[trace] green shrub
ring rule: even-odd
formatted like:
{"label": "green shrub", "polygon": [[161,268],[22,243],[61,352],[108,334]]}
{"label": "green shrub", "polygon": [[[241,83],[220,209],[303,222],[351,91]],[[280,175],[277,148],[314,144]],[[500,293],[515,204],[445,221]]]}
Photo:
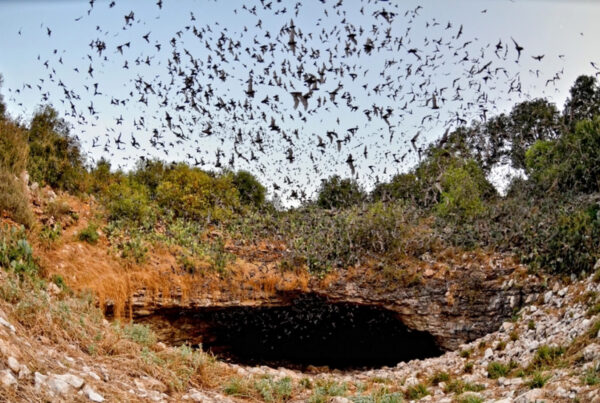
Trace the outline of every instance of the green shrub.
{"label": "green shrub", "polygon": [[389,201],[400,200],[418,202],[422,192],[420,184],[416,175],[412,173],[407,173],[403,174],[398,174],[393,177],[389,183],[381,183],[377,184],[371,194],[372,199],[375,201]]}
{"label": "green shrub", "polygon": [[239,199],[238,192],[232,182],[232,178],[228,175],[224,175],[217,177],[212,177],[207,173],[180,163],[167,173],[164,179],[157,187],[157,201],[161,207],[170,211],[177,217],[210,222],[220,222],[231,218],[235,210],[239,208]]}
{"label": "green shrub", "polygon": [[79,240],[85,242],[92,244],[96,244],[99,238],[99,235],[97,231],[98,229],[98,225],[94,223],[89,223],[88,226],[79,232],[78,237]]}
{"label": "green shrub", "polygon": [[248,172],[241,170],[232,175],[232,181],[239,193],[240,202],[245,205],[250,205],[256,207],[264,206],[266,194],[266,189],[258,180],[255,176]]}
{"label": "green shrub", "polygon": [[109,220],[124,220],[143,227],[152,227],[155,220],[155,209],[150,200],[147,188],[137,182],[124,178],[118,182],[111,184],[106,191],[105,199]]}
{"label": "green shrub", "polygon": [[117,330],[122,336],[135,342],[145,347],[149,347],[155,344],[157,340],[156,335],[147,325],[133,323],[129,323],[122,326],[117,322],[115,326]]}
{"label": "green shrub", "polygon": [[488,377],[492,379],[497,379],[501,377],[505,377],[509,372],[509,367],[499,362],[490,362],[487,367]]}
{"label": "green shrub", "polygon": [[407,399],[412,400],[417,400],[422,398],[430,394],[430,393],[426,386],[420,383],[419,384],[412,386],[408,387],[406,390],[405,395]]}
{"label": "green shrub", "polygon": [[24,184],[11,173],[6,171],[0,170],[0,211],[6,212],[16,222],[30,228],[34,225],[35,219],[29,205],[29,201],[26,192],[25,194]]}
{"label": "green shrub", "polygon": [[22,128],[10,121],[0,119],[0,170],[19,176],[22,172],[26,170],[29,152],[29,146],[27,142],[26,134]]}
{"label": "green shrub", "polygon": [[558,346],[558,347],[543,345],[538,348],[534,357],[530,365],[530,368],[542,369],[545,368],[550,368],[556,365],[562,355],[564,354],[565,350],[563,347]]}
{"label": "green shrub", "polygon": [[285,377],[275,382],[271,377],[266,377],[254,383],[254,387],[259,393],[264,401],[268,403],[275,402],[283,402],[288,400],[291,398],[293,387],[291,378]]}
{"label": "green shrub", "polygon": [[540,388],[541,388],[551,379],[552,375],[545,375],[541,372],[539,371],[535,371],[531,379],[527,384],[531,389]]}
{"label": "green shrub", "polygon": [[444,391],[446,393],[454,393],[458,395],[468,391],[477,392],[481,391],[485,389],[484,385],[479,384],[475,384],[461,380],[462,379],[458,379],[450,382],[445,386]]}
{"label": "green shrub", "polygon": [[440,203],[436,206],[436,210],[439,215],[447,218],[454,217],[460,220],[470,220],[482,214],[485,208],[483,200],[484,196],[482,186],[488,183],[482,170],[471,160],[460,166],[449,167],[442,175],[441,182],[442,191]]}
{"label": "green shrub", "polygon": [[431,377],[430,382],[433,385],[437,385],[441,382],[448,382],[450,378],[450,375],[446,372],[442,371],[438,371]]}
{"label": "green shrub", "polygon": [[353,179],[348,178],[342,179],[339,175],[335,175],[323,181],[318,191],[316,204],[320,207],[325,209],[342,208],[353,206],[358,204],[365,200],[365,194],[357,182]]}
{"label": "green shrub", "polygon": [[80,191],[85,175],[84,158],[77,139],[69,133],[68,123],[59,117],[56,110],[48,106],[39,109],[32,118],[29,130],[29,151],[28,170],[32,180],[56,188],[72,191]]}
{"label": "green shrub", "polygon": [[6,270],[11,270],[20,275],[24,274],[30,276],[37,274],[38,268],[33,256],[33,251],[26,237],[24,228],[18,229],[6,226],[0,229],[0,266]]}
{"label": "green shrub", "polygon": [[600,370],[598,370],[598,367],[593,367],[586,370],[586,371],[583,377],[583,383],[590,386],[600,385]]}

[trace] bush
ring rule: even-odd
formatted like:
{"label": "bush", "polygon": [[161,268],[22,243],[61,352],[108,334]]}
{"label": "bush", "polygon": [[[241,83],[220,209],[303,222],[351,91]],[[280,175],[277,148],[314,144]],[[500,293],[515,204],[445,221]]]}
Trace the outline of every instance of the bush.
{"label": "bush", "polygon": [[412,400],[418,400],[430,394],[430,393],[424,384],[419,383],[419,384],[412,386],[408,387],[405,394],[407,399]]}
{"label": "bush", "polygon": [[224,175],[217,177],[212,177],[207,173],[180,163],[167,173],[164,179],[157,188],[157,201],[161,207],[173,213],[175,216],[195,220],[203,220],[207,222],[220,222],[230,218],[235,210],[239,208],[239,201],[238,190],[233,186],[231,175]]}
{"label": "bush", "polygon": [[38,268],[33,256],[33,251],[27,239],[23,228],[19,229],[12,227],[4,226],[0,231],[0,267],[11,270],[20,275],[25,274],[31,276],[37,274]]}
{"label": "bush", "polygon": [[58,113],[52,108],[47,106],[39,109],[31,120],[29,131],[29,151],[28,170],[32,180],[55,188],[73,191],[81,191],[82,183],[85,177],[86,171],[84,165],[84,159],[77,139],[69,133],[68,125],[64,120],[58,117]]}
{"label": "bush", "polygon": [[109,186],[105,194],[106,204],[109,220],[124,220],[136,224],[150,227],[154,223],[155,217],[155,210],[149,199],[148,189],[144,186],[130,179],[124,178],[119,181]]}
{"label": "bush", "polygon": [[79,232],[78,237],[79,240],[85,242],[92,244],[96,244],[99,238],[99,235],[97,231],[98,227],[98,225],[93,223],[89,223],[88,226]]}
{"label": "bush", "polygon": [[542,388],[548,381],[553,376],[549,375],[544,375],[542,372],[536,371],[533,375],[531,380],[527,383],[530,388],[533,389],[538,388]]}
{"label": "bush", "polygon": [[254,175],[246,171],[239,171],[232,175],[232,181],[239,193],[240,202],[245,205],[248,205],[256,207],[264,206],[266,194],[266,189],[258,180]]}
{"label": "bush", "polygon": [[421,192],[421,188],[417,176],[412,173],[401,174],[395,175],[389,183],[378,183],[371,194],[372,199],[375,201],[410,200],[418,203]]}
{"label": "bush", "polygon": [[24,184],[11,173],[0,169],[0,210],[5,212],[16,222],[23,225],[29,229],[33,226],[35,221],[34,216],[30,208],[28,197],[26,193]]}
{"label": "bush", "polygon": [[573,133],[566,134],[554,141],[538,141],[526,152],[525,157],[527,172],[540,189],[541,192],[551,191],[571,194],[584,193],[591,193],[600,191],[600,115],[592,120],[582,121],[577,124]]}
{"label": "bush", "polygon": [[0,120],[0,170],[19,176],[27,167],[29,148],[26,137],[26,133],[14,123],[7,120]]}
{"label": "bush", "polygon": [[358,204],[365,200],[365,195],[363,191],[355,180],[350,178],[342,179],[339,175],[335,175],[323,181],[318,191],[317,200],[317,205],[322,208],[327,209],[350,207]]}
{"label": "bush", "polygon": [[539,347],[529,367],[538,369],[547,368],[553,367],[558,361],[565,351],[564,347],[555,347],[544,345]]}
{"label": "bush", "polygon": [[454,218],[460,221],[471,220],[476,217],[481,215],[485,210],[484,199],[488,196],[494,193],[482,170],[472,159],[463,163],[460,163],[447,169],[441,176],[441,186],[442,190],[440,203],[436,206],[436,210],[439,215],[446,218]]}
{"label": "bush", "polygon": [[490,363],[489,363],[487,368],[488,376],[489,378],[494,379],[498,379],[498,378],[506,376],[510,370],[509,367],[501,363],[497,362],[492,362]]}

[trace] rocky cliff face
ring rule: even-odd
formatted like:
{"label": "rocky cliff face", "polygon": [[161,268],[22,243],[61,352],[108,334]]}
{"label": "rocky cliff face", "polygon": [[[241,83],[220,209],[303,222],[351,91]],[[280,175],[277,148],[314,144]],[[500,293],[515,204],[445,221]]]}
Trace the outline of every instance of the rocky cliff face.
{"label": "rocky cliff face", "polygon": [[172,287],[170,295],[145,289],[137,290],[130,302],[133,318],[150,317],[161,312],[187,312],[209,308],[219,308],[241,306],[260,307],[289,305],[298,297],[309,294],[325,298],[332,303],[348,303],[381,307],[394,312],[409,329],[428,332],[433,336],[440,347],[447,350],[456,349],[459,345],[494,331],[522,305],[535,299],[541,288],[539,279],[525,273],[524,269],[507,259],[500,257],[491,258],[473,268],[473,263],[467,264],[468,256],[463,256],[462,263],[445,264],[431,262],[401,279],[361,270],[347,270],[333,277],[322,279],[312,278],[305,286],[277,287],[269,291],[246,288],[243,282],[232,288],[232,284],[210,285],[202,286],[183,295],[178,287]]}

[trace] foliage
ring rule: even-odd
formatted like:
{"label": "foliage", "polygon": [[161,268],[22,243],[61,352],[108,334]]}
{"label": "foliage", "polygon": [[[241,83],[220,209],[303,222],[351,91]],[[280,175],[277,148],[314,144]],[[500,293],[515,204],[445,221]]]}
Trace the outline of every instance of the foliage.
{"label": "foliage", "polygon": [[558,346],[553,346],[543,345],[538,348],[535,355],[530,364],[530,368],[540,369],[553,367],[559,360],[566,350],[562,347]]}
{"label": "foliage", "polygon": [[0,231],[0,267],[14,272],[19,275],[23,275],[34,276],[38,271],[38,267],[34,259],[32,248],[27,240],[24,228],[19,228],[4,226]]}
{"label": "foliage", "polygon": [[359,204],[365,199],[365,195],[356,180],[349,178],[342,179],[339,175],[334,175],[322,182],[317,194],[317,199],[316,204],[320,207],[326,209],[336,209],[353,206]]}
{"label": "foliage", "polygon": [[27,164],[29,152],[29,148],[25,131],[14,123],[8,120],[0,120],[0,170],[6,172],[19,176],[27,168]]}
{"label": "foliage", "polygon": [[566,122],[572,127],[579,121],[592,119],[595,115],[600,115],[600,88],[595,77],[582,75],[577,78],[570,90],[570,95],[565,105],[564,114]]}
{"label": "foliage", "polygon": [[34,225],[34,217],[29,205],[28,197],[26,193],[24,184],[11,173],[0,169],[0,210],[5,212],[16,222],[30,228]]}
{"label": "foliage", "polygon": [[437,213],[443,217],[454,217],[460,220],[469,220],[479,215],[484,211],[483,196],[484,191],[480,186],[487,182],[481,169],[472,160],[465,163],[464,166],[457,166],[449,168],[442,174],[441,183],[442,190],[440,203],[436,207]]}
{"label": "foliage", "polygon": [[[2,121],[4,119],[6,111],[6,106],[4,102],[2,94],[0,92],[0,121]],[[3,78],[1,74],[0,76],[0,89],[2,88],[3,80]]]}
{"label": "foliage", "polygon": [[503,377],[507,375],[510,369],[508,366],[499,362],[490,362],[487,367],[488,377],[492,379],[497,379],[501,377]]}
{"label": "foliage", "polygon": [[535,371],[530,381],[526,384],[532,389],[538,388],[542,388],[551,378],[553,376],[549,374],[547,375],[539,371]]}
{"label": "foliage", "polygon": [[413,173],[407,173],[403,174],[398,174],[393,177],[389,183],[378,183],[370,195],[374,201],[384,201],[401,200],[417,202],[421,191],[421,188],[417,176]]}
{"label": "foliage", "polygon": [[232,175],[232,181],[239,193],[239,199],[242,204],[257,207],[264,206],[266,194],[266,189],[258,180],[255,176],[248,172],[241,170]]}
{"label": "foliage", "polygon": [[161,207],[170,211],[177,217],[179,217],[208,222],[219,222],[230,218],[239,206],[239,194],[232,181],[231,175],[225,175],[214,177],[198,169],[190,167],[184,164],[180,164],[167,172],[164,179],[157,187],[157,201]]}
{"label": "foliage", "polygon": [[156,336],[152,330],[146,325],[134,323],[130,323],[122,325],[118,322],[115,323],[115,328],[119,334],[126,338],[131,340],[143,346],[147,347],[152,345],[156,343]]}
{"label": "foliage", "polygon": [[563,193],[590,193],[600,191],[600,115],[592,120],[582,121],[577,124],[574,131],[563,136],[557,140],[553,141],[537,142],[532,148],[527,151],[525,159],[528,173],[534,182],[539,186],[542,191],[559,191]]}
{"label": "foliage", "polygon": [[99,235],[97,231],[98,229],[98,225],[94,223],[89,223],[87,227],[82,230],[78,233],[78,239],[81,241],[86,242],[92,244],[96,244],[99,238]]}
{"label": "foliage", "polygon": [[70,134],[67,123],[58,116],[58,112],[50,106],[46,106],[39,109],[32,118],[28,133],[29,150],[28,170],[33,181],[49,185],[54,188],[72,191],[80,191],[85,175],[84,160],[78,140]]}
{"label": "foliage", "polygon": [[108,216],[109,220],[124,220],[143,227],[149,227],[153,225],[156,216],[155,212],[155,208],[151,203],[148,190],[146,187],[133,180],[124,178],[110,185],[107,190],[105,196],[105,202],[108,212]]}
{"label": "foliage", "polygon": [[405,395],[407,399],[412,400],[418,400],[430,394],[429,389],[428,391],[427,387],[423,384],[420,383],[413,386],[409,386],[406,390]]}

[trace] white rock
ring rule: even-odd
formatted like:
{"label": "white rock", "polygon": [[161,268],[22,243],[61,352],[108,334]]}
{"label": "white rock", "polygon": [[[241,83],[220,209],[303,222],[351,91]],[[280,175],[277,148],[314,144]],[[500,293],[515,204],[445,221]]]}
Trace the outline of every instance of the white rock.
{"label": "white rock", "polygon": [[76,389],[80,389],[83,385],[85,381],[81,378],[73,374],[67,373],[60,375],[53,375],[53,377],[61,380],[68,384]]}
{"label": "white rock", "polygon": [[543,392],[541,389],[533,389],[517,397],[514,401],[516,403],[534,403],[541,399]]}
{"label": "white rock", "polygon": [[514,326],[514,324],[510,322],[503,322],[502,326],[502,330],[507,333],[512,330],[512,329]]}
{"label": "white rock", "polygon": [[586,346],[583,351],[583,357],[585,361],[593,361],[600,357],[600,345],[596,344],[591,344],[587,346]]}
{"label": "white rock", "polygon": [[547,304],[551,301],[553,294],[553,292],[551,291],[547,291],[544,295],[544,303]]}
{"label": "white rock", "polygon": [[0,317],[0,324],[4,326],[10,330],[13,334],[17,332],[16,331],[15,327],[1,316]]}
{"label": "white rock", "polygon": [[93,402],[102,402],[104,401],[104,397],[95,391],[88,385],[86,385],[83,389],[83,393],[85,394],[87,398]]}
{"label": "white rock", "polygon": [[17,380],[14,376],[10,370],[6,369],[1,371],[0,372],[0,382],[5,386],[11,386],[17,384]]}
{"label": "white rock", "polygon": [[489,360],[492,356],[493,358],[493,352],[491,348],[487,348],[484,353],[484,360]]}
{"label": "white rock", "polygon": [[34,375],[35,388],[38,389],[46,382],[48,377],[38,372],[35,372]]}
{"label": "white rock", "polygon": [[13,356],[9,356],[7,363],[9,367],[13,372],[17,373],[20,371],[21,367],[21,366],[17,360]]}
{"label": "white rock", "polygon": [[49,376],[47,380],[46,379],[46,383],[53,392],[58,394],[63,395],[67,394],[71,388],[69,384],[63,380],[54,376]]}
{"label": "white rock", "polygon": [[329,403],[352,403],[352,401],[347,398],[339,396],[338,396],[331,398],[329,401]]}
{"label": "white rock", "polygon": [[18,377],[19,379],[29,377],[31,373],[31,372],[27,366],[25,365],[21,365],[20,372],[19,370]]}

